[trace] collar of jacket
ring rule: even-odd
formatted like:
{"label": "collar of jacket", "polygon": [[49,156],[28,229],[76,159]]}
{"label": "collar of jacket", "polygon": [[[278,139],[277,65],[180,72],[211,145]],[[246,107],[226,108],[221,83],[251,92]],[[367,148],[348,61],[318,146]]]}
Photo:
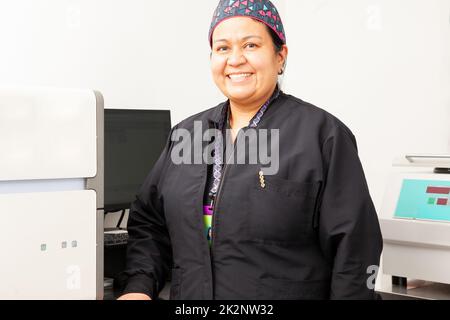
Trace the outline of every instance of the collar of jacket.
{"label": "collar of jacket", "polygon": [[[229,104],[229,100],[223,102],[213,109],[213,111],[209,117],[208,120],[209,124],[213,127],[218,128],[220,123],[225,116],[228,109]],[[275,89],[279,91],[278,97],[273,100],[270,104],[265,114],[267,115],[267,114],[271,113],[271,109],[275,109],[270,107],[277,101],[281,99],[279,98],[284,95],[284,92],[280,89],[278,87]]]}

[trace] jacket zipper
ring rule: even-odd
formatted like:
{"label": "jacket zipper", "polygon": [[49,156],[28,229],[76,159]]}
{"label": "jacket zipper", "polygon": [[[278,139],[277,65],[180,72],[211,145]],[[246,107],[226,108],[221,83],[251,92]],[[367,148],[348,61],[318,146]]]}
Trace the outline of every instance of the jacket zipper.
{"label": "jacket zipper", "polygon": [[228,167],[227,163],[225,163],[223,170],[222,178],[221,179],[218,190],[215,200],[213,204],[213,217],[211,229],[211,234],[212,238],[211,245],[211,250],[213,247],[215,236],[214,228],[216,219],[216,209],[219,202],[220,197],[223,183]]}
{"label": "jacket zipper", "polygon": [[[234,156],[236,144],[234,142],[233,145],[233,151],[230,156],[230,159],[226,159],[226,162],[224,163],[223,172],[217,193],[213,203],[213,217],[211,227],[211,247],[210,251],[211,261],[211,267],[214,278],[214,249],[213,251],[215,240],[215,230],[214,228],[216,219],[217,219],[216,209],[218,206],[222,189],[223,184],[225,179],[228,167],[229,160],[231,159],[231,156]],[[213,296],[215,295],[214,290],[213,288]],[[240,130],[237,135],[237,136],[240,134]],[[237,141],[237,137],[236,138]]]}

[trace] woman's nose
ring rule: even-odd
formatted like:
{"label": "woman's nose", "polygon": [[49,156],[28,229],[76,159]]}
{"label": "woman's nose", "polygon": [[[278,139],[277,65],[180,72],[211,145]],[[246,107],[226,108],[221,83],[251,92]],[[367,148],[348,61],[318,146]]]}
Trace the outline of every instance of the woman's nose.
{"label": "woman's nose", "polygon": [[227,60],[229,66],[237,66],[245,63],[246,61],[246,59],[242,52],[239,50],[234,50],[230,55],[228,58],[228,62]]}

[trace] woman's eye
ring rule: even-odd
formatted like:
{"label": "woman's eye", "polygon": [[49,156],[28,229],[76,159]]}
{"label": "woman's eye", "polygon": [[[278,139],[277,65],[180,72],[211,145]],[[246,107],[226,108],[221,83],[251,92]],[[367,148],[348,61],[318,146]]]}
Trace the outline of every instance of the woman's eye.
{"label": "woman's eye", "polygon": [[219,52],[223,52],[227,50],[229,48],[222,46],[224,47],[218,47],[217,50]]}
{"label": "woman's eye", "polygon": [[248,48],[252,49],[257,47],[257,45],[253,43],[249,43],[244,46],[247,48]]}

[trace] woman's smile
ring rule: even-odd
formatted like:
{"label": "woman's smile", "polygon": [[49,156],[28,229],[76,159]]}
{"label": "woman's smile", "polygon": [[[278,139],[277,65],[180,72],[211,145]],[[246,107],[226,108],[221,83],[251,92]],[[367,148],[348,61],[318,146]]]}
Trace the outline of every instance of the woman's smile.
{"label": "woman's smile", "polygon": [[226,77],[229,82],[234,85],[237,84],[245,84],[252,80],[254,74],[252,73],[231,73],[233,74],[228,74]]}

